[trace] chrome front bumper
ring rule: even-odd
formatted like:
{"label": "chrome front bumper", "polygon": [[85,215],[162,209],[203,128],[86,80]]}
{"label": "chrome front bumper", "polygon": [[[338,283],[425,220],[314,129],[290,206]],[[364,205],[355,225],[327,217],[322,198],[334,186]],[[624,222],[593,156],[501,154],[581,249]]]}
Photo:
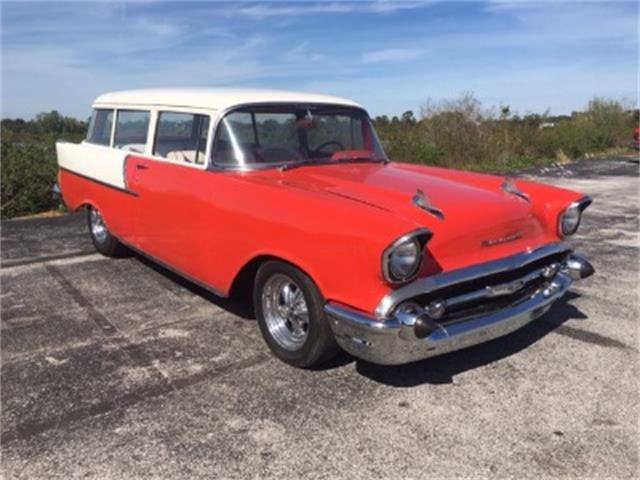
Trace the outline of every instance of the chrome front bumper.
{"label": "chrome front bumper", "polygon": [[412,316],[396,309],[394,314],[382,319],[333,303],[326,304],[325,310],[337,341],[342,348],[353,355],[377,364],[390,365],[408,363],[479,344],[508,334],[522,327],[547,312],[555,301],[562,297],[569,288],[573,280],[585,278],[593,273],[593,269],[587,260],[577,256],[569,255],[566,262],[561,268],[546,284],[524,300],[509,307],[469,319],[440,325],[430,322],[431,328],[420,330],[420,318],[425,314],[424,310]]}

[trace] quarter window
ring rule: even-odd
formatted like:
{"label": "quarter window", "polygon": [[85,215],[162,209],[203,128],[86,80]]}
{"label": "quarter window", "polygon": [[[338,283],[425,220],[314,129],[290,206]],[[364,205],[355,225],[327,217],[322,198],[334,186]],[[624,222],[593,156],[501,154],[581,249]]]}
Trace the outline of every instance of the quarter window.
{"label": "quarter window", "polygon": [[146,144],[150,113],[147,111],[125,110],[118,110],[115,135],[114,140],[114,147],[121,149],[128,150],[140,153],[144,153]]}
{"label": "quarter window", "polygon": [[207,141],[209,126],[209,116],[189,113],[169,112],[159,112],[154,149],[154,155],[176,161],[201,165],[205,163]]}
{"label": "quarter window", "polygon": [[94,109],[90,123],[86,140],[91,143],[101,145],[109,146],[110,144],[114,110],[104,109]]}

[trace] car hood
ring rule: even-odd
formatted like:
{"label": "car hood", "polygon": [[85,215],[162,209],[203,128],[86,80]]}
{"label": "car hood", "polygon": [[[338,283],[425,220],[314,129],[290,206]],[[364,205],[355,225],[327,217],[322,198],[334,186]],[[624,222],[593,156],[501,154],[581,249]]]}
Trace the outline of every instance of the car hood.
{"label": "car hood", "polygon": [[[502,190],[503,177],[482,176],[483,182],[474,182],[461,171],[459,179],[446,178],[440,174],[441,169],[398,163],[385,164],[361,164],[315,165],[291,169],[282,173],[281,183],[300,189],[318,191],[368,205],[405,218],[414,228],[425,227],[432,231],[433,235],[428,245],[429,251],[444,268],[458,267],[471,261],[483,261],[539,245],[550,239],[544,238],[544,228],[527,200]],[[442,218],[416,206],[412,199],[419,189],[423,192],[428,202],[442,212]]]}

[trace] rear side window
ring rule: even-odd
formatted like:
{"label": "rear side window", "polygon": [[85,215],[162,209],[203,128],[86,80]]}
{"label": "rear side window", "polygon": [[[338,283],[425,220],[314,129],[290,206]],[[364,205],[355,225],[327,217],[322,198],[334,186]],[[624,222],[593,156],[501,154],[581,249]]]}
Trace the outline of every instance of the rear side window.
{"label": "rear side window", "polygon": [[114,147],[140,153],[144,153],[147,139],[147,135],[149,124],[150,112],[146,111],[128,110],[118,110],[115,135],[114,140]]}
{"label": "rear side window", "polygon": [[209,116],[189,113],[169,112],[159,112],[154,149],[154,155],[176,161],[201,165],[205,163],[207,140],[209,125]]}
{"label": "rear side window", "polygon": [[86,140],[91,143],[101,145],[109,146],[110,144],[111,135],[114,113],[114,111],[109,109],[94,109],[89,128]]}

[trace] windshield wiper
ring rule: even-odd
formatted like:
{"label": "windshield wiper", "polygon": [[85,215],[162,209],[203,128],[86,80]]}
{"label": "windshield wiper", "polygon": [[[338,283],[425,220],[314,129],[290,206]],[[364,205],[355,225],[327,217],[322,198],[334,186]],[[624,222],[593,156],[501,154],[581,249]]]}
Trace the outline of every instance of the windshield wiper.
{"label": "windshield wiper", "polygon": [[369,162],[382,163],[386,164],[389,160],[382,158],[378,158],[370,156],[353,156],[351,157],[345,157],[337,159],[332,161],[334,163],[348,163],[355,162],[353,163],[359,162],[364,163]]}
{"label": "windshield wiper", "polygon": [[284,171],[303,166],[321,164],[326,164],[334,162],[330,160],[314,159],[306,159],[304,160],[285,164],[280,167],[280,171]]}
{"label": "windshield wiper", "polygon": [[383,158],[379,158],[367,156],[354,156],[352,157],[346,157],[333,160],[329,159],[308,159],[293,163],[288,163],[281,166],[279,170],[284,171],[303,166],[314,165],[326,165],[344,163],[360,163],[373,162],[386,164],[388,160]]}

